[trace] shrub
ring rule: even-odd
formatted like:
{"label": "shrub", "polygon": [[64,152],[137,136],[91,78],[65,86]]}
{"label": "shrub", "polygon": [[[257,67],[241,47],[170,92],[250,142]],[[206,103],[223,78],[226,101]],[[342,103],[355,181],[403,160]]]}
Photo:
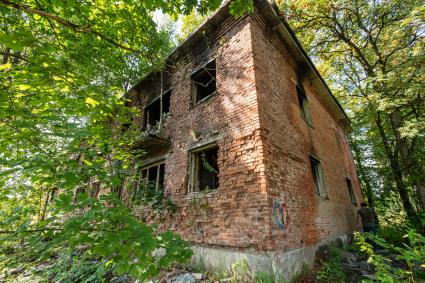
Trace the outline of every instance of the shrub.
{"label": "shrub", "polygon": [[[397,282],[401,281],[416,282],[415,280],[423,276],[423,270],[425,267],[425,237],[414,230],[410,229],[407,234],[402,237],[406,239],[406,243],[396,246],[377,236],[367,233],[364,235],[357,233],[355,235],[356,242],[362,252],[366,253],[369,257],[367,261],[375,266],[377,280],[381,282]],[[406,268],[403,268],[393,265],[391,260],[374,252],[373,246],[367,242],[367,239],[372,240],[381,247],[391,250],[397,254],[396,259],[406,264]]]}
{"label": "shrub", "polygon": [[342,263],[342,257],[339,249],[335,248],[331,248],[331,254],[328,261],[325,262],[318,273],[318,278],[320,282],[345,282],[346,276],[343,270],[341,265]]}

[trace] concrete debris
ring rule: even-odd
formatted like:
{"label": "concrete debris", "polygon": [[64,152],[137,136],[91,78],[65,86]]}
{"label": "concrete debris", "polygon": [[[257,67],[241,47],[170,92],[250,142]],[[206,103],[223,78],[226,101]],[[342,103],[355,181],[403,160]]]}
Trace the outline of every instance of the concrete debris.
{"label": "concrete debris", "polygon": [[166,280],[166,283],[196,283],[196,281],[195,277],[191,274],[189,273],[185,273],[187,274],[181,274]]}

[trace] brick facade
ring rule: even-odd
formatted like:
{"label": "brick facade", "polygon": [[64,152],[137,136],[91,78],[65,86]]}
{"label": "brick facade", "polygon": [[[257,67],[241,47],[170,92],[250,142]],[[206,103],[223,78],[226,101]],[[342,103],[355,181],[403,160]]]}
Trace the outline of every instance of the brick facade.
{"label": "brick facade", "polygon": [[[164,191],[177,206],[177,212],[167,216],[158,223],[161,229],[172,229],[195,244],[244,250],[285,252],[306,246],[313,246],[328,239],[354,231],[356,206],[352,204],[347,189],[346,178],[351,179],[357,203],[363,201],[347,139],[342,110],[329,107],[329,95],[318,89],[311,82],[311,74],[303,71],[299,59],[295,60],[291,52],[275,33],[275,29],[268,24],[260,10],[236,20],[229,16],[226,6],[217,13],[169,57],[169,66],[160,74],[153,74],[140,82],[133,88],[132,99],[141,109],[162,91],[171,88],[170,112],[165,124],[157,135],[171,143],[168,149],[151,152],[147,149],[146,162],[165,159]],[[190,150],[215,142],[218,146],[219,188],[206,194],[199,192],[188,192]],[[192,72],[213,58],[216,60],[216,93],[198,105],[193,104],[193,88],[190,78]],[[318,196],[314,189],[312,169],[310,165],[310,154],[319,159],[323,168],[327,197]],[[302,119],[296,92],[297,83],[305,89],[311,116],[311,125]],[[139,122],[143,126],[143,112]]]}

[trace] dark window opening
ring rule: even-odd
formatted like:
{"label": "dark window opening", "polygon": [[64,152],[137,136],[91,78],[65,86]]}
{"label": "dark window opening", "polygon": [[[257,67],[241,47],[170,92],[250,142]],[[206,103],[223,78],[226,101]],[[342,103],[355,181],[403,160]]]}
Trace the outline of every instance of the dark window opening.
{"label": "dark window opening", "polygon": [[163,94],[162,101],[163,105],[162,109],[162,113],[167,114],[169,113],[170,107],[171,90]]}
{"label": "dark window opening", "polygon": [[198,191],[213,190],[218,189],[219,184],[219,180],[218,176],[219,172],[218,163],[218,147],[214,147],[192,153],[191,160],[191,168],[190,191]]}
{"label": "dark window opening", "polygon": [[158,98],[154,101],[149,104],[145,109],[145,126],[149,125],[150,126],[154,126],[158,123],[160,122],[161,118],[162,115],[167,114],[169,113],[170,107],[171,90],[168,91],[162,94],[162,112],[161,109],[161,98]]}
{"label": "dark window opening", "polygon": [[215,93],[216,89],[216,64],[215,59],[203,67],[194,74],[192,76],[194,99],[195,104],[205,99]]}
{"label": "dark window opening", "polygon": [[163,190],[164,185],[165,167],[165,163],[161,163],[161,164],[154,165],[144,169],[142,169],[142,181],[150,187],[157,191],[158,190]]}
{"label": "dark window opening", "polygon": [[304,120],[310,124],[311,123],[311,119],[308,107],[308,102],[307,97],[304,91],[298,86],[296,86],[298,102],[301,116]]}
{"label": "dark window opening", "polygon": [[357,205],[356,199],[355,196],[353,189],[351,180],[348,178],[346,178],[346,182],[348,191],[351,201],[352,204]]}
{"label": "dark window opening", "polygon": [[323,169],[319,160],[311,156],[310,157],[310,163],[313,176],[314,185],[315,191],[319,196],[326,197],[326,195],[324,177]]}

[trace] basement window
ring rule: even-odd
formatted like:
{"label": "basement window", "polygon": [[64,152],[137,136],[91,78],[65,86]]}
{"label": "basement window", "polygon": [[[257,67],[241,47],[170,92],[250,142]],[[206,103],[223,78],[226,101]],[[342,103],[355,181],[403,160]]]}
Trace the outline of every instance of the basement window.
{"label": "basement window", "polygon": [[204,66],[194,73],[191,77],[193,88],[193,94],[194,104],[197,104],[211,96],[216,92],[216,61],[214,60]]}
{"label": "basement window", "polygon": [[319,196],[326,198],[327,196],[325,188],[325,186],[323,168],[320,161],[314,157],[310,155],[310,163],[313,176],[314,185],[315,191]]}
{"label": "basement window", "polygon": [[158,191],[163,190],[164,185],[165,167],[165,163],[158,163],[160,164],[151,165],[142,169],[142,180],[144,183],[155,191]]}
{"label": "basement window", "polygon": [[349,196],[350,196],[351,202],[352,204],[357,205],[356,199],[355,196],[353,189],[351,180],[349,178],[345,178],[346,180],[347,187]]}
{"label": "basement window", "polygon": [[299,105],[300,113],[301,117],[309,124],[311,125],[311,118],[309,110],[307,97],[304,91],[297,85],[296,88],[298,101]]}
{"label": "basement window", "polygon": [[161,116],[168,114],[170,109],[170,104],[171,90],[169,90],[162,94],[162,105],[161,102],[161,97],[156,98],[156,99],[148,104],[145,108],[145,127],[148,126],[154,126],[161,121]]}
{"label": "basement window", "polygon": [[218,149],[217,145],[210,145],[210,146],[201,148],[190,153],[190,169],[189,188],[189,192],[205,191],[218,189],[219,181],[218,175],[219,171],[218,164]]}

